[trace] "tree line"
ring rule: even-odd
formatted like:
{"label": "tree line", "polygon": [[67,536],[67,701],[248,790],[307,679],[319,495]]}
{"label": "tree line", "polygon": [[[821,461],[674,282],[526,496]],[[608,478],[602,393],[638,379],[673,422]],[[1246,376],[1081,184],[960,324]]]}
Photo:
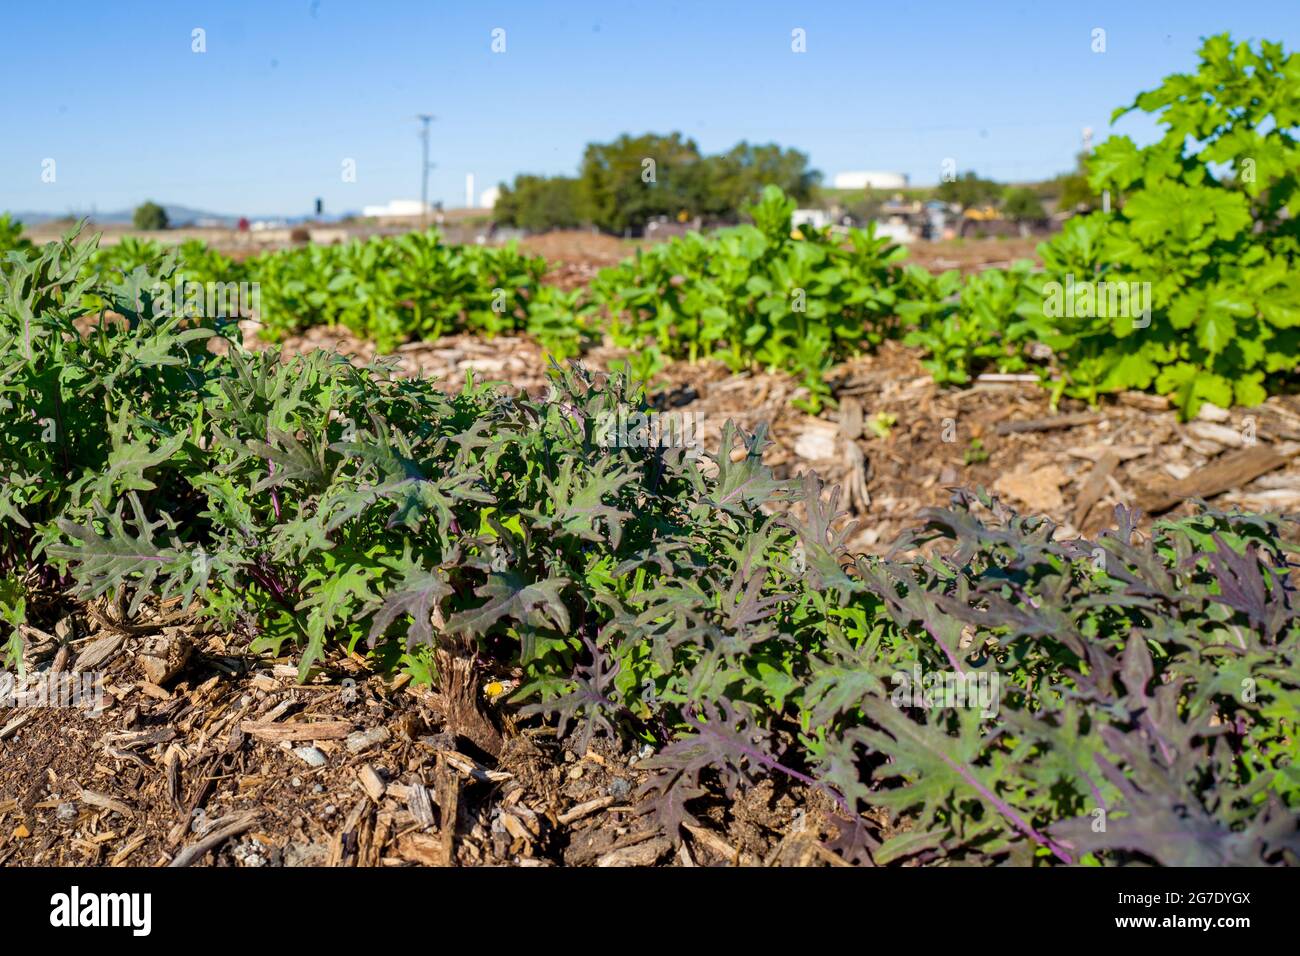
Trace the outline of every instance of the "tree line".
{"label": "tree line", "polygon": [[740,143],[727,152],[704,155],[695,141],[676,132],[669,134],[623,135],[612,142],[587,145],[577,177],[520,174],[511,185],[502,183],[493,214],[497,223],[535,231],[591,225],[615,234],[639,231],[659,216],[680,220],[701,219],[717,222],[738,220],[741,209],[758,198],[765,184],[776,184],[801,203],[810,200],[822,175],[809,167],[807,154],[773,144]]}

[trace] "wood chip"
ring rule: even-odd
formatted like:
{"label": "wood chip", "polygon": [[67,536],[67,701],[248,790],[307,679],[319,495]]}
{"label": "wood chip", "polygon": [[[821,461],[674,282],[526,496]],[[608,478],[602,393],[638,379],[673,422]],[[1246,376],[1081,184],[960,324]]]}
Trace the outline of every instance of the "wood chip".
{"label": "wood chip", "polygon": [[377,803],[383,798],[386,790],[386,783],[376,770],[369,764],[365,764],[357,771],[358,778],[364,789],[371,800]]}
{"label": "wood chip", "polygon": [[391,737],[387,728],[380,726],[367,731],[360,731],[346,735],[346,746],[349,753],[357,754],[387,741]]}
{"label": "wood chip", "polygon": [[110,858],[110,866],[117,867],[124,865],[127,859],[146,842],[147,838],[146,834],[141,833],[131,839],[119,850]]}
{"label": "wood chip", "polygon": [[1102,496],[1107,486],[1107,478],[1119,463],[1119,458],[1114,452],[1105,452],[1097,462],[1080,490],[1073,517],[1073,523],[1076,529],[1082,531],[1089,514],[1097,502]]}
{"label": "wood chip", "polygon": [[489,770],[471,759],[456,751],[442,750],[438,754],[452,768],[478,781],[497,783],[512,779],[513,775],[509,772]]}
{"label": "wood chip", "polygon": [[176,738],[176,730],[172,727],[168,726],[149,730],[112,732],[106,733],[101,739],[101,744],[107,747],[113,747],[128,750],[140,747],[170,742]]}
{"label": "wood chip", "polygon": [[101,638],[86,647],[78,656],[73,667],[74,673],[95,669],[116,655],[119,651],[124,641],[124,635],[117,634]]}
{"label": "wood chip", "polygon": [[115,811],[125,816],[134,817],[135,811],[126,804],[107,795],[86,789],[82,789],[80,793],[80,800],[85,804],[103,809]]}
{"label": "wood chip", "polygon": [[444,752],[439,757],[435,772],[437,776],[437,797],[441,821],[442,854],[445,866],[452,866],[456,858],[456,838],[459,819],[460,779],[448,769],[449,759]]}
{"label": "wood chip", "polygon": [[533,835],[524,825],[522,821],[512,813],[506,812],[499,815],[502,824],[512,839],[528,843],[532,841]]}
{"label": "wood chip", "polygon": [[1120,403],[1145,411],[1164,411],[1170,409],[1170,402],[1166,397],[1138,391],[1126,391],[1120,393],[1117,397]]}
{"label": "wood chip", "polygon": [[4,740],[15,733],[31,720],[34,716],[30,711],[19,715],[11,720],[2,728],[0,728],[0,741]]}
{"label": "wood chip", "polygon": [[417,782],[408,786],[406,792],[406,801],[408,809],[415,821],[421,828],[426,829],[434,825],[435,819],[431,800],[427,789],[421,784]]}
{"label": "wood chip", "polygon": [[245,721],[239,726],[243,732],[258,739],[274,743],[285,742],[331,740],[343,739],[353,732],[353,724],[348,721],[326,721],[295,723],[267,723],[259,721]]}
{"label": "wood chip", "polygon": [[1257,445],[1234,452],[1224,454],[1205,467],[1195,470],[1181,481],[1166,483],[1147,488],[1139,497],[1139,505],[1150,514],[1156,514],[1173,508],[1183,500],[1191,498],[1208,498],[1226,491],[1243,486],[1254,479],[1285,464],[1287,459],[1267,446]]}
{"label": "wood chip", "polygon": [[424,866],[443,866],[442,840],[433,834],[411,833],[400,838],[396,845],[397,854],[402,860]]}
{"label": "wood chip", "polygon": [[1214,444],[1223,448],[1241,448],[1247,446],[1247,438],[1242,430],[1209,421],[1192,421],[1185,426],[1185,430],[1194,437]]}
{"label": "wood chip", "polygon": [[186,867],[197,861],[209,851],[217,847],[232,837],[239,835],[253,827],[257,820],[257,813],[249,813],[215,830],[184,849],[167,865],[171,867]]}
{"label": "wood chip", "polygon": [[672,849],[672,841],[665,837],[660,837],[630,846],[623,847],[606,853],[597,859],[595,865],[601,867],[651,866],[666,852]]}
{"label": "wood chip", "polygon": [[1018,421],[1006,421],[998,423],[995,429],[996,434],[1002,436],[1011,434],[1049,431],[1067,429],[1079,426],[1098,423],[1105,419],[1100,413],[1079,413],[1054,416],[1046,418]]}
{"label": "wood chip", "polygon": [[1151,453],[1152,447],[1148,445],[1124,444],[1126,445],[1115,444],[1111,445],[1098,443],[1084,446],[1074,446],[1067,448],[1065,452],[1068,456],[1095,462],[1099,460],[1103,454],[1112,453],[1122,462],[1145,456]]}

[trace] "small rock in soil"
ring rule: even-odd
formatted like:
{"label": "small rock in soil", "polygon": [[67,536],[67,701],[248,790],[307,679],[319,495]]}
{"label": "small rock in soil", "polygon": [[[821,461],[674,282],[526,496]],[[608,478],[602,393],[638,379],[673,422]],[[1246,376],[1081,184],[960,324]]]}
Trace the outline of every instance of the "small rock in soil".
{"label": "small rock in soil", "polygon": [[615,778],[609,785],[607,789],[607,794],[617,800],[625,800],[630,794],[631,790],[631,786],[630,782],[622,778]]}
{"label": "small rock in soil", "polygon": [[327,762],[327,758],[318,748],[310,746],[298,747],[292,752],[311,768],[319,768],[325,766]]}
{"label": "small rock in soil", "polygon": [[232,852],[232,856],[240,865],[248,867],[261,867],[266,865],[266,859],[263,855],[260,845],[250,841],[238,844]]}
{"label": "small rock in soil", "polygon": [[371,730],[354,732],[346,738],[346,746],[349,752],[355,754],[385,742],[389,739],[389,731],[384,727],[378,727]]}

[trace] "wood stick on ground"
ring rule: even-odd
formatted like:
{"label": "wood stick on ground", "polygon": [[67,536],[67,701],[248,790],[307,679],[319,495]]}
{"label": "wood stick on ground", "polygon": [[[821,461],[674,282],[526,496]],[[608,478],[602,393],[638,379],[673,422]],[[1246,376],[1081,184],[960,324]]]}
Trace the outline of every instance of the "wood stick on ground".
{"label": "wood stick on ground", "polygon": [[1139,504],[1148,514],[1156,514],[1171,509],[1187,498],[1207,498],[1244,485],[1258,477],[1283,465],[1288,459],[1265,446],[1257,445],[1234,452],[1223,454],[1208,465],[1192,473],[1181,481],[1160,484],[1147,489],[1139,498]]}
{"label": "wood stick on ground", "polygon": [[448,768],[445,755],[439,754],[436,771],[437,776],[436,791],[440,820],[441,854],[444,866],[453,866],[455,859],[455,842],[459,811],[460,778]]}
{"label": "wood stick on ground", "polygon": [[748,856],[727,843],[718,835],[704,828],[686,824],[685,828],[695,841],[701,846],[709,849],[727,861],[734,866],[750,865],[751,861]]}
{"label": "wood stick on ground", "polygon": [[1000,436],[1018,433],[1026,433],[1059,430],[1101,422],[1105,417],[1098,413],[1079,413],[1029,420],[998,422],[994,432]]}
{"label": "wood stick on ground", "polygon": [[1107,487],[1107,478],[1119,463],[1119,457],[1114,452],[1106,451],[1094,466],[1080,491],[1073,519],[1074,526],[1082,533],[1089,514]]}
{"label": "wood stick on ground", "polygon": [[245,721],[239,726],[243,732],[261,740],[276,743],[286,741],[290,742],[320,740],[333,740],[346,738],[353,731],[353,724],[348,721],[326,721],[280,724],[255,721]]}
{"label": "wood stick on ground", "polygon": [[186,867],[197,861],[209,851],[220,845],[230,838],[244,833],[256,823],[257,817],[256,813],[249,813],[209,834],[182,850],[167,866],[172,867]]}
{"label": "wood stick on ground", "polygon": [[566,826],[607,807],[611,806],[616,802],[616,798],[609,796],[603,796],[577,805],[556,817],[559,823]]}

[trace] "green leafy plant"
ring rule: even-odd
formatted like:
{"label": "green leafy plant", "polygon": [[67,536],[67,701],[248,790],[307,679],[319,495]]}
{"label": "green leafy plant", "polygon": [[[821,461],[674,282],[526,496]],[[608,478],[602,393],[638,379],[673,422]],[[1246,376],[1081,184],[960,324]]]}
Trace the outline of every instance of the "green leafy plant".
{"label": "green leafy plant", "polygon": [[980,438],[976,437],[971,439],[963,456],[964,463],[969,466],[986,462],[989,458],[989,453]]}
{"label": "green leafy plant", "polygon": [[[1055,392],[1095,402],[1105,393],[1134,388],[1169,395],[1183,417],[1192,417],[1203,403],[1253,405],[1288,384],[1300,358],[1300,280],[1297,276],[1300,147],[1295,136],[1300,117],[1300,58],[1267,41],[1256,47],[1219,35],[1204,41],[1196,73],[1174,75],[1114,114],[1116,119],[1137,109],[1155,115],[1166,133],[1157,143],[1139,149],[1128,136],[1113,136],[1089,160],[1089,187],[1112,194],[1115,211],[1071,218],[1061,234],[1038,247],[1045,269],[1034,275],[987,273],[970,283],[958,321],[959,327],[984,325],[977,309],[994,301],[1014,339],[1025,326],[1055,353]],[[972,337],[925,332],[913,340],[935,353],[936,375],[971,362],[965,355],[948,356]],[[992,290],[1000,274],[1014,303]]]}
{"label": "green leafy plant", "polygon": [[935,276],[913,266],[907,273],[907,293],[898,310],[911,327],[904,338],[905,344],[923,349],[927,357],[921,362],[939,384],[967,384],[973,375],[992,367],[1001,372],[1019,372],[1028,367],[1024,348],[1044,334],[1027,297],[1032,275],[1032,264],[1024,260],[1009,270],[988,270],[968,277],[963,284],[955,271]]}
{"label": "green leafy plant", "polygon": [[11,251],[26,252],[31,250],[33,244],[23,234],[23,227],[21,223],[13,219],[8,213],[0,214],[0,259]]}
{"label": "green leafy plant", "polygon": [[735,371],[760,366],[793,372],[808,390],[802,405],[815,414],[830,395],[825,375],[831,364],[887,337],[893,329],[900,273],[895,264],[904,253],[871,229],[849,231],[845,241],[809,226],[792,229],[794,201],[772,186],[749,211],[754,223],[723,230],[706,237],[695,232],[638,252],[636,258],[601,272],[591,287],[591,305],[609,314],[608,331],[615,344],[641,352],[640,374],[652,375],[667,358],[720,359]]}

